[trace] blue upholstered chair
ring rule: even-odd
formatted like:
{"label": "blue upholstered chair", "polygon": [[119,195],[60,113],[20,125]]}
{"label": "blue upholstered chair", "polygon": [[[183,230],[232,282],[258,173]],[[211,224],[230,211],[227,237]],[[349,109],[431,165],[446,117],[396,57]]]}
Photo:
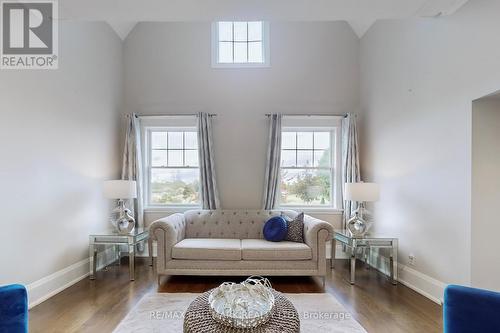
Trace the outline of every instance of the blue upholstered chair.
{"label": "blue upholstered chair", "polygon": [[28,309],[27,292],[25,286],[15,284],[6,286],[0,287],[0,333],[23,333],[28,332]]}
{"label": "blue upholstered chair", "polygon": [[444,333],[470,333],[487,332],[489,333],[500,332],[500,293],[491,291],[454,285],[450,285],[445,289],[444,298],[443,316],[444,318]]}

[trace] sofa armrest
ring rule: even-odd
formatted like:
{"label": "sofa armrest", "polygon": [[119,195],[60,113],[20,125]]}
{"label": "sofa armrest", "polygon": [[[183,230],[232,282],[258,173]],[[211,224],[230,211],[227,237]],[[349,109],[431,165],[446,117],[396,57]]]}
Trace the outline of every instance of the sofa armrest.
{"label": "sofa armrest", "polygon": [[321,260],[326,262],[326,241],[330,240],[333,234],[333,226],[329,223],[325,221],[312,217],[308,215],[304,215],[304,240],[307,245],[312,249],[313,259],[317,261]]}
{"label": "sofa armrest", "polygon": [[157,258],[158,268],[161,269],[165,267],[166,262],[171,260],[172,247],[185,238],[185,228],[186,224],[184,214],[180,213],[176,213],[153,222],[150,226],[150,236],[152,239],[157,241]]}
{"label": "sofa armrest", "polygon": [[497,332],[500,325],[500,293],[486,290],[454,285],[450,285],[445,288],[444,296],[443,317],[445,333],[488,332]]}
{"label": "sofa armrest", "polygon": [[0,287],[0,332],[28,332],[28,301],[26,288],[21,285],[15,284]]}

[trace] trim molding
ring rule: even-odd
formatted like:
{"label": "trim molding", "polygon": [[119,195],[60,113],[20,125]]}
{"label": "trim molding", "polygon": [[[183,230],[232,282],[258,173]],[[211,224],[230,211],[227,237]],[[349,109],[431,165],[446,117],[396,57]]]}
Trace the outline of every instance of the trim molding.
{"label": "trim molding", "polygon": [[444,283],[409,267],[402,264],[398,264],[399,277],[398,281],[409,288],[426,297],[438,304],[443,305],[444,291],[447,285]]}
{"label": "trim molding", "polygon": [[[447,285],[443,282],[433,278],[412,268],[398,262],[398,282],[431,300],[436,303],[442,305],[443,303],[444,290]],[[370,266],[387,275],[390,273],[389,258],[378,253],[378,251],[372,251],[370,258]]]}
{"label": "trim molding", "polygon": [[[29,309],[41,303],[62,291],[87,277],[89,274],[89,258],[80,261],[31,283],[26,286],[28,293]],[[112,263],[115,259],[113,247],[110,247],[104,251],[98,253],[97,262],[98,263],[97,268],[100,269]]]}

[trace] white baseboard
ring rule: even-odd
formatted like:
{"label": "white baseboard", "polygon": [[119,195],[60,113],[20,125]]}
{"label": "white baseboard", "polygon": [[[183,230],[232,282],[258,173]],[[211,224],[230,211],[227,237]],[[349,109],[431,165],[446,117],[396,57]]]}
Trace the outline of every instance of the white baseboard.
{"label": "white baseboard", "polygon": [[[29,309],[39,304],[67,288],[87,277],[89,274],[89,257],[52,274],[36,281],[26,286],[28,293]],[[98,252],[97,267],[99,269],[111,263],[115,260],[115,254],[113,248],[111,247],[102,252]]]}
{"label": "white baseboard", "polygon": [[403,284],[413,290],[428,298],[438,304],[443,305],[444,291],[447,285],[444,283],[409,267],[401,264],[398,265],[399,276],[398,280]]}
{"label": "white baseboard", "polygon": [[[398,282],[404,285],[440,305],[443,303],[443,297],[446,284],[442,282],[405,265],[398,263]],[[390,271],[390,259],[379,254],[378,251],[371,251],[370,261],[370,265],[381,272],[388,275]]]}

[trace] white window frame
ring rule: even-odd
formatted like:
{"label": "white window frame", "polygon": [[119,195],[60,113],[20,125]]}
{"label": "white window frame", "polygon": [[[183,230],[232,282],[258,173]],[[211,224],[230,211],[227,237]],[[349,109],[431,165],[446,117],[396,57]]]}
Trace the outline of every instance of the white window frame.
{"label": "white window frame", "polygon": [[[326,126],[293,126],[297,123],[301,123],[299,119],[293,120],[288,122],[294,125],[282,125],[282,132],[290,131],[295,132],[330,131],[330,148],[331,168],[332,172],[331,179],[331,187],[330,191],[331,195],[331,201],[330,205],[308,205],[286,204],[279,202],[279,207],[290,209],[300,210],[310,212],[340,212],[342,208],[341,161],[342,150],[341,141],[341,124],[340,120],[334,120],[333,123]],[[313,167],[296,167],[296,169],[318,169]],[[284,167],[280,166],[280,178],[281,176],[281,169],[293,169],[293,167]],[[309,121],[310,123],[317,123],[317,121]],[[281,199],[281,187],[280,189],[280,201]],[[279,183],[281,186],[281,177]]]}
{"label": "white window frame", "polygon": [[[270,67],[270,53],[269,22],[262,21],[262,36],[263,58],[263,63],[218,63],[219,55],[219,42],[218,21],[212,23],[211,44],[211,52],[212,68],[263,68]],[[243,22],[251,22],[249,21],[240,21]],[[237,21],[231,21],[234,22],[239,22]]]}
{"label": "white window frame", "polygon": [[[180,204],[176,203],[168,204],[155,204],[151,202],[151,188],[150,183],[152,166],[151,157],[151,142],[152,132],[162,132],[175,131],[179,132],[184,131],[197,131],[196,126],[162,126],[142,125],[143,140],[142,145],[144,154],[142,158],[143,162],[144,197],[144,209],[152,211],[156,210],[181,211],[192,209],[201,208],[201,200],[199,203],[187,204]],[[171,167],[174,168],[180,168],[199,169],[200,166],[196,167]]]}

